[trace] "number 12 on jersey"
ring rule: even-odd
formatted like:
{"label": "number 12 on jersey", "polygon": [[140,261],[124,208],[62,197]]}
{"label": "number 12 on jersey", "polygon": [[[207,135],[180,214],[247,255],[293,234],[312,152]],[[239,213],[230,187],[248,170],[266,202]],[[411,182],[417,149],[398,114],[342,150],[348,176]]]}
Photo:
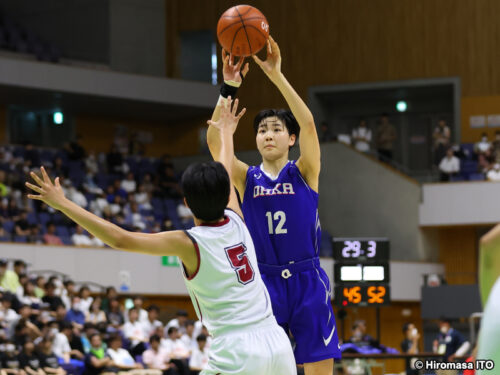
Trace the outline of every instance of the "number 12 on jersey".
{"label": "number 12 on jersey", "polygon": [[284,227],[286,220],[286,216],[285,212],[281,211],[277,211],[273,213],[269,211],[265,213],[268,221],[268,224],[269,234],[286,234],[288,230]]}

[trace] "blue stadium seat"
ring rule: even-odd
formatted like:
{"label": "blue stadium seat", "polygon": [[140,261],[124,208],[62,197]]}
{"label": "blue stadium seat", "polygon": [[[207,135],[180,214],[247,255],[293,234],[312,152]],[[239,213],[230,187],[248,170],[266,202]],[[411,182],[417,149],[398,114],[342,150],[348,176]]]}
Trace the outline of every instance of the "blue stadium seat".
{"label": "blue stadium seat", "polygon": [[0,236],[0,242],[9,242],[11,241],[11,237],[7,235],[3,236]]}
{"label": "blue stadium seat", "polygon": [[38,215],[38,219],[40,223],[44,226],[50,221],[51,221],[51,214],[49,213],[44,212],[40,212]]}
{"label": "blue stadium seat", "polygon": [[166,212],[168,216],[176,229],[181,229],[184,227],[183,226],[177,212],[177,207],[179,203],[175,200],[166,198],[168,199],[164,199],[164,203]]}
{"label": "blue stadium seat", "polygon": [[38,222],[37,216],[36,213],[32,212],[29,212],[27,216],[27,220],[28,224],[32,225],[36,225]]}
{"label": "blue stadium seat", "polygon": [[73,243],[70,236],[59,236],[64,245],[68,245],[69,246],[73,245]]}
{"label": "blue stadium seat", "polygon": [[24,243],[28,242],[27,240],[27,236],[21,236],[15,235],[14,238],[14,242],[19,243]]}
{"label": "blue stadium seat", "polygon": [[68,228],[68,227],[61,225],[57,226],[56,227],[56,233],[59,237],[68,236],[66,237],[70,236],[70,234]]}
{"label": "blue stadium seat", "polygon": [[6,232],[11,233],[13,233],[15,225],[14,221],[8,220],[3,223],[3,228]]}
{"label": "blue stadium seat", "polygon": [[469,175],[469,180],[474,181],[482,181],[486,179],[484,174],[482,173],[474,173]]}

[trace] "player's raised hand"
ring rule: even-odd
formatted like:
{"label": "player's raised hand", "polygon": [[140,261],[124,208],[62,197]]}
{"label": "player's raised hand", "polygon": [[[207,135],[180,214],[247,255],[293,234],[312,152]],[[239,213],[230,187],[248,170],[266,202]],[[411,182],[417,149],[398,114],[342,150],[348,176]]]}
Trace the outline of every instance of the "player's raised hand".
{"label": "player's raised hand", "polygon": [[35,172],[31,172],[31,176],[36,184],[32,184],[26,181],[26,186],[38,194],[28,194],[28,198],[42,201],[48,205],[56,209],[60,209],[65,199],[64,193],[60,185],[58,176],[53,184],[51,180],[44,168],[45,167],[41,167],[41,177],[36,174]]}
{"label": "player's raised hand", "polygon": [[257,55],[251,55],[254,60],[261,68],[264,72],[272,81],[280,76],[281,70],[281,57],[280,50],[278,45],[270,35],[267,44],[267,57],[265,61],[262,61]]}
{"label": "player's raised hand", "polygon": [[235,64],[233,55],[229,55],[223,48],[222,50],[223,74],[224,81],[229,81],[242,82],[243,78],[245,77],[249,70],[249,64],[247,63],[243,66],[245,59],[244,57],[240,57],[238,62]]}
{"label": "player's raised hand", "polygon": [[239,121],[246,111],[246,107],[242,109],[239,114],[236,114],[238,108],[239,100],[235,98],[234,103],[230,95],[224,102],[221,108],[220,116],[219,120],[215,122],[211,120],[207,121],[208,124],[215,127],[222,131],[227,131],[233,134],[236,130]]}

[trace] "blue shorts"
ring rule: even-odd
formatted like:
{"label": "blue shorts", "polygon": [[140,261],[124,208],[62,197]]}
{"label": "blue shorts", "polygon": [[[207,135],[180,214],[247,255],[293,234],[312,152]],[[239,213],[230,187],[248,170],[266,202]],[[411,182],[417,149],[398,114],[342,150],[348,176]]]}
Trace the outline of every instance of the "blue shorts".
{"label": "blue shorts", "polygon": [[294,351],[295,359],[298,364],[316,362],[331,358],[340,359],[341,357],[335,320],[331,303],[331,292],[329,278],[319,264],[319,258],[315,258],[283,266],[274,266],[259,264],[260,271],[271,298],[273,311],[279,324],[284,328],[286,332],[290,331],[296,343]]}

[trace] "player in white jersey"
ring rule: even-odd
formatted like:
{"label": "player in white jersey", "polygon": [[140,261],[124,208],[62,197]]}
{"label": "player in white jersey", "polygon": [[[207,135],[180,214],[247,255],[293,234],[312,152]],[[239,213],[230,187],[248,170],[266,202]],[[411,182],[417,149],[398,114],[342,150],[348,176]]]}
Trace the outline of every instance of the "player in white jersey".
{"label": "player in white jersey", "polygon": [[258,269],[253,242],[244,223],[230,176],[233,154],[232,136],[244,111],[236,115],[237,101],[232,108],[230,99],[222,108],[220,121],[210,124],[221,129],[221,163],[213,162],[193,164],[183,173],[182,184],[186,203],[194,214],[195,227],[187,231],[172,231],[153,234],[130,232],[98,217],[65,198],[58,179],[53,183],[42,166],[40,177],[34,173],[30,174],[37,184],[25,183],[28,187],[38,194],[29,194],[28,198],[40,200],[60,211],[111,247],[121,250],[154,255],[174,255],[181,259],[186,283],[198,316],[214,337],[211,347],[208,369],[201,371],[203,375],[228,375],[232,374],[247,375],[295,375],[296,370],[293,352],[288,338],[274,317],[269,296]]}
{"label": "player in white jersey", "polygon": [[[498,318],[500,315],[500,224],[481,238],[480,245],[480,257],[479,280],[481,297],[484,307],[484,311],[478,345],[478,350],[477,359],[493,360],[495,364],[495,373],[497,368],[500,364],[500,319]],[[478,370],[475,374],[489,374],[494,373],[490,370]]]}

